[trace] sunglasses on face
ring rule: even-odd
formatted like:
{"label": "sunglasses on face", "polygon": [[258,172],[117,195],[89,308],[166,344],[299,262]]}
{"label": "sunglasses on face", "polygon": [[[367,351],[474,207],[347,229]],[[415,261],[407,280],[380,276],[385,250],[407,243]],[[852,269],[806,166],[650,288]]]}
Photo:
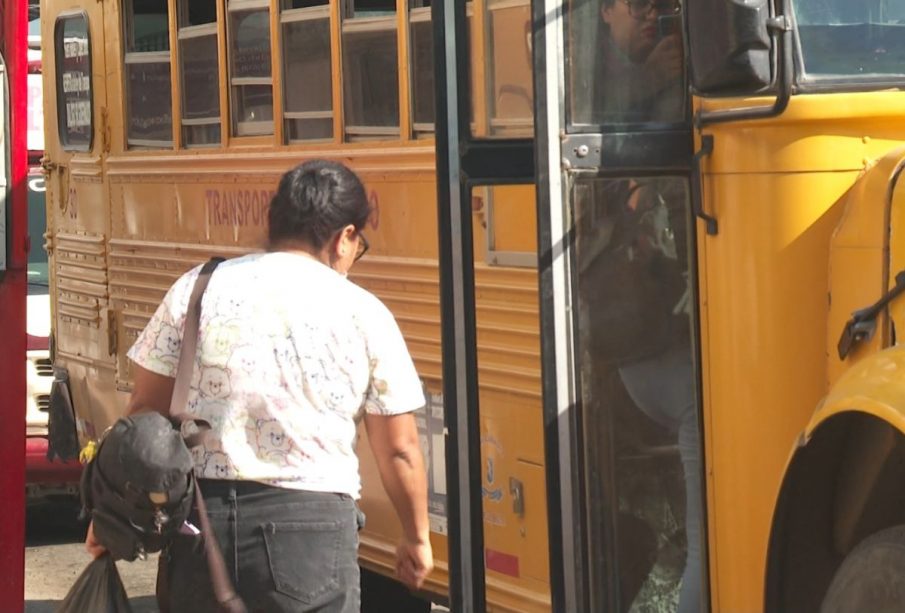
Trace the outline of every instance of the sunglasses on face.
{"label": "sunglasses on face", "polygon": [[674,15],[679,13],[681,9],[681,3],[675,0],[622,0],[628,8],[630,15],[636,19],[645,19],[652,9],[657,15]]}

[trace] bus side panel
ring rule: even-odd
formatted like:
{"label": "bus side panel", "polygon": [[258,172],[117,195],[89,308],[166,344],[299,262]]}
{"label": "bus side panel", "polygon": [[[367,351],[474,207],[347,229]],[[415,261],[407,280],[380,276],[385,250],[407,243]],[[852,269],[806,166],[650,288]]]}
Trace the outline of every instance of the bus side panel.
{"label": "bus side panel", "polygon": [[[73,400],[82,437],[95,438],[118,413],[113,374],[114,330],[108,292],[107,238],[109,234],[109,214],[103,171],[105,132],[106,84],[103,4],[86,4],[75,11],[70,3],[51,0],[44,5],[42,17],[45,123],[45,155],[48,161],[47,191],[48,227],[53,324],[56,365],[69,370]],[[60,127],[67,117],[67,109],[58,108],[57,72],[56,57],[60,42],[55,38],[57,27],[66,19],[78,15],[87,18],[90,53],[90,73],[92,133],[90,146],[87,151],[68,149],[61,140]]]}

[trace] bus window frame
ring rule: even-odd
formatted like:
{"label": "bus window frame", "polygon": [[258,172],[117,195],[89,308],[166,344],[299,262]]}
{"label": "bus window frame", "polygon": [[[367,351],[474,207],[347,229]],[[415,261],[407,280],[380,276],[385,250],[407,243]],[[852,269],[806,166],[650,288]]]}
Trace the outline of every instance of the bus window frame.
{"label": "bus window frame", "polygon": [[[170,52],[175,56],[172,63],[176,65],[177,77],[176,81],[178,98],[173,98],[177,104],[173,106],[178,109],[178,115],[174,115],[174,134],[178,135],[178,149],[216,149],[224,146],[223,127],[223,106],[222,102],[223,92],[220,70],[220,39],[219,6],[215,21],[196,25],[180,26],[184,6],[187,11],[187,0],[186,3],[176,3],[176,50]],[[185,118],[185,86],[184,65],[181,51],[182,41],[205,38],[213,35],[217,48],[217,75],[218,113],[216,117],[206,118]],[[187,143],[184,127],[203,126],[216,125],[220,127],[220,137],[217,143],[197,144]]]}
{"label": "bus window frame", "polygon": [[795,11],[795,1],[791,3],[793,26],[792,30],[794,70],[793,81],[793,94],[859,93],[892,89],[905,90],[905,71],[901,76],[885,75],[859,76],[854,74],[844,75],[819,76],[813,77],[809,76],[805,68],[804,51],[801,42],[799,25]]}
{"label": "bus window frame", "polygon": [[800,39],[798,25],[796,21],[793,31],[793,51],[794,63],[793,94],[858,93],[894,89],[905,90],[905,74],[897,78],[893,78],[889,75],[880,75],[860,77],[856,75],[841,75],[809,77],[805,69],[804,55]]}
{"label": "bus window frame", "polygon": [[[224,0],[223,25],[225,33],[226,95],[228,113],[226,124],[229,130],[225,136],[221,129],[221,144],[226,147],[228,141],[238,145],[267,145],[277,143],[282,133],[283,105],[277,98],[283,95],[282,80],[282,66],[279,72],[280,78],[278,83],[274,70],[275,62],[281,62],[282,57],[280,45],[279,16],[274,14],[274,8],[280,11],[280,4],[265,0]],[[240,12],[267,11],[268,21],[268,40],[270,51],[270,77],[233,77],[232,55],[235,50],[232,29],[231,14]],[[236,117],[236,96],[233,89],[248,85],[271,85],[271,120],[240,122]]]}
{"label": "bus window frame", "polygon": [[[411,101],[409,111],[412,132],[415,138],[434,138],[436,126],[436,115],[433,122],[415,122],[415,98],[416,94],[415,81],[415,74],[412,50],[413,24],[431,23],[432,19],[431,6],[422,6],[408,7],[408,45],[410,50],[409,54],[408,71],[407,77],[410,85],[410,97]],[[433,37],[433,27],[430,31]],[[431,69],[433,70],[433,63]]]}
{"label": "bus window frame", "polygon": [[[321,5],[299,8],[283,8],[281,3],[278,17],[279,25],[278,58],[280,69],[281,96],[283,97],[281,116],[278,120],[283,127],[284,141],[286,145],[324,144],[334,142],[336,134],[336,128],[339,117],[336,107],[336,89],[342,87],[342,80],[337,78],[336,69],[337,61],[333,39],[334,34],[333,15],[333,8],[328,1]],[[286,78],[286,56],[283,43],[283,29],[286,24],[320,20],[326,20],[330,37],[330,65],[331,111],[309,111],[303,112],[287,111],[285,82]],[[305,139],[292,139],[286,125],[286,121],[297,119],[330,119],[332,125],[330,137]]]}
{"label": "bus window frame", "polygon": [[[403,98],[400,94],[403,74],[399,70],[399,60],[403,44],[408,44],[408,36],[403,38],[404,34],[400,31],[398,11],[394,11],[383,14],[354,17],[354,10],[350,15],[344,11],[341,18],[340,29],[341,39],[341,61],[345,59],[345,35],[367,32],[387,32],[391,31],[395,33],[397,89],[396,93],[397,111],[397,125],[385,126],[375,126],[351,124],[346,120],[349,114],[346,110],[346,84],[345,63],[341,67],[342,75],[339,81],[342,88],[343,112],[343,137],[346,142],[384,140],[396,142],[406,140],[403,128],[403,109],[409,105],[403,105]],[[351,6],[351,0],[343,6]]]}
{"label": "bus window frame", "polygon": [[80,18],[84,21],[87,35],[88,54],[87,58],[88,74],[93,77],[93,57],[91,29],[91,24],[88,13],[83,10],[72,10],[59,13],[54,21],[54,51],[55,71],[54,86],[57,92],[55,97],[58,135],[59,145],[63,151],[88,153],[93,150],[94,142],[94,89],[93,78],[89,85],[88,99],[90,111],[89,116],[90,121],[88,143],[73,144],[69,142],[67,135],[68,131],[64,129],[65,123],[63,112],[65,105],[61,103],[63,91],[62,82],[62,73],[59,69],[62,50],[63,24],[66,20]]}

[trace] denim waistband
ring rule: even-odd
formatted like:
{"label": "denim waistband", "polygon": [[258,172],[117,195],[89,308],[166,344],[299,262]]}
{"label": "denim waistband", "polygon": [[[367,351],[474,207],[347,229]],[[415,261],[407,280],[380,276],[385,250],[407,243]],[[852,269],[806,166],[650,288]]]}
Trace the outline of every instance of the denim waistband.
{"label": "denim waistband", "polygon": [[239,497],[260,494],[285,495],[293,497],[314,500],[324,500],[351,499],[347,494],[300,490],[278,487],[254,481],[242,480],[198,479],[198,484],[202,494],[206,497],[228,497],[234,494]]}

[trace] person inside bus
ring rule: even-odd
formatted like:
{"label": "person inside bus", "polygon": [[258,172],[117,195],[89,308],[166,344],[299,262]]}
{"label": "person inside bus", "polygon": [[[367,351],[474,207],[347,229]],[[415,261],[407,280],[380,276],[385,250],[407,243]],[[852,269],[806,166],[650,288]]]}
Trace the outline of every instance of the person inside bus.
{"label": "person inside bus", "polygon": [[[621,394],[606,386],[613,385],[604,373],[615,371],[633,406],[663,429],[677,442],[685,495],[685,538],[687,542],[678,599],[678,613],[700,613],[702,585],[702,517],[701,454],[691,336],[692,296],[688,279],[688,213],[683,182],[670,178],[609,180],[597,198],[600,213],[579,239],[580,281],[585,302],[582,317],[597,391],[593,395],[610,406]],[[621,441],[626,442],[638,434],[634,426],[622,426]]]}
{"label": "person inside bus", "polygon": [[[195,471],[206,500],[212,525],[238,593],[250,611],[359,612],[358,534],[364,519],[355,503],[360,494],[359,463],[354,449],[358,422],[363,419],[381,477],[403,528],[395,565],[399,579],[413,590],[419,588],[433,567],[427,508],[426,475],[413,412],[425,404],[422,386],[398,326],[389,310],[372,294],[346,279],[347,272],[369,247],[362,232],[371,212],[366,192],[357,175],[339,163],[311,160],[285,173],[269,207],[269,250],[226,261],[217,268],[204,295],[198,349],[186,414],[212,424],[211,436],[193,450]],[[133,361],[134,387],[128,407],[129,413],[154,409],[166,414],[173,389],[187,307],[200,266],[186,273],[174,284],[127,356]],[[161,555],[160,573],[167,573],[170,611],[217,611],[203,552],[194,535],[178,536]],[[94,556],[104,553],[90,526],[85,545]]]}
{"label": "person inside bus", "polygon": [[678,0],[602,0],[600,14],[602,21],[601,51],[598,60],[599,76],[594,82],[593,123],[632,123],[681,121],[684,113],[684,99],[683,48],[679,15],[681,6]]}

